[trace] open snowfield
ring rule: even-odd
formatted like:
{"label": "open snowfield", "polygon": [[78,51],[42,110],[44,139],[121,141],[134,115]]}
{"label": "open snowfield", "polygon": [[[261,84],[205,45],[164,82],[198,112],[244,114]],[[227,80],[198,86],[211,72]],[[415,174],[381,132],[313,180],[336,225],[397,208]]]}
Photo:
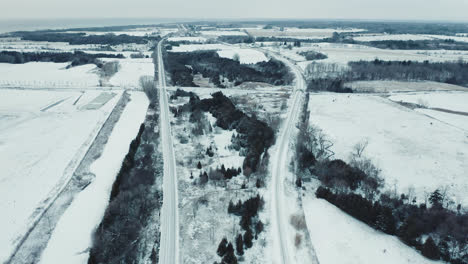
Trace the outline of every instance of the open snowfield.
{"label": "open snowfield", "polygon": [[396,188],[400,193],[407,192],[409,187],[414,187],[419,201],[424,201],[424,194],[445,186],[449,188],[449,196],[457,203],[468,204],[468,183],[465,176],[468,171],[468,140],[467,133],[459,129],[397,104],[379,96],[362,95],[311,94],[309,105],[311,123],[320,127],[334,144],[333,148],[336,158],[347,160],[354,144],[368,139],[369,144],[364,154],[372,159],[382,171],[382,175],[385,179],[388,188]]}
{"label": "open snowfield", "polygon": [[409,93],[393,95],[388,98],[391,100],[397,102],[406,102],[420,105],[431,108],[439,108],[468,113],[468,88],[465,88],[467,92],[439,92]]}
{"label": "open snowfield", "polygon": [[[358,81],[346,83],[345,86],[351,88],[356,92],[372,93],[405,92],[412,92],[437,91],[468,91],[468,88],[463,87],[455,85],[437,82],[427,81],[416,81],[412,82],[400,81],[382,81]],[[406,94],[401,96],[406,96]]]}
{"label": "open snowfield", "polygon": [[52,88],[59,87],[64,88],[68,87],[75,88],[99,86],[99,77],[96,73],[96,66],[93,64],[88,64],[67,69],[66,66],[70,64],[68,63],[36,62],[31,62],[23,64],[14,64],[0,63],[0,86],[19,87],[43,87]]}
{"label": "open snowfield", "polygon": [[204,36],[214,37],[223,36],[244,36],[248,35],[246,33],[242,31],[230,30],[204,30],[199,32]]}
{"label": "open snowfield", "polygon": [[311,239],[316,251],[317,256],[321,264],[373,264],[377,263],[382,264],[428,264],[443,263],[429,260],[418,253],[418,252],[404,244],[395,237],[383,233],[375,230],[346,214],[336,207],[324,200],[313,197],[312,189],[309,189],[309,193],[303,198],[303,207],[305,212],[307,225],[309,230]]}
{"label": "open snowfield", "polygon": [[241,48],[237,46],[232,45],[218,44],[194,44],[190,45],[186,45],[174,46],[171,52],[190,52],[198,50],[216,50],[220,57],[223,57],[233,59],[236,54],[239,55],[239,61],[244,64],[255,64],[255,63],[268,60],[264,53],[257,50],[246,48]]}
{"label": "open snowfield", "polygon": [[445,40],[449,39],[460,42],[468,42],[468,37],[460,36],[433,35],[415,34],[363,34],[358,36],[353,37],[354,40],[359,41],[376,41],[397,40],[406,41],[411,40],[415,41],[422,40],[434,40],[438,39],[441,40]]}
{"label": "open snowfield", "polygon": [[433,62],[458,61],[460,58],[468,61],[468,52],[464,51],[427,50],[398,50],[380,49],[362,45],[352,44],[320,43],[309,44],[303,43],[301,48],[294,48],[291,50],[283,47],[273,46],[269,46],[268,49],[279,52],[283,55],[297,62],[300,61],[306,61],[304,57],[297,54],[297,52],[311,50],[323,53],[329,57],[326,59],[316,61],[319,63],[331,63],[346,64],[351,61],[357,61],[361,60],[368,61],[372,61],[376,59],[385,60],[401,61],[402,60],[409,60],[422,62],[426,60]]}
{"label": "open snowfield", "polygon": [[360,29],[348,29],[318,28],[303,28],[287,27],[282,30],[278,29],[280,28],[264,29],[252,28],[246,29],[248,33],[256,37],[276,37],[285,38],[292,37],[290,38],[309,39],[320,39],[327,38],[332,36],[334,32],[340,33],[349,32],[360,32],[364,30]]}
{"label": "open snowfield", "polygon": [[[139,87],[139,80],[141,76],[145,75],[150,76],[154,76],[154,66],[152,58],[144,58],[142,59],[120,59],[116,60],[120,63],[120,68],[118,72],[110,78],[109,83],[113,86],[117,86],[125,88],[130,88],[134,89]],[[115,60],[114,58],[109,61]]]}
{"label": "open snowfield", "polygon": [[[4,214],[10,217],[0,219],[0,248],[0,262],[6,260],[19,238],[26,232],[30,225],[60,190],[71,176],[120,97],[120,93],[114,92],[87,91],[83,93],[76,91],[60,91],[0,90],[0,166],[3,172],[0,178],[0,205]],[[100,106],[95,105],[97,101],[101,102]]]}
{"label": "open snowfield", "polygon": [[424,109],[419,108],[414,110],[416,111],[431,117],[460,129],[465,130],[465,132],[468,132],[468,116],[466,115],[460,115],[449,113],[438,111],[437,110],[425,109]]}
{"label": "open snowfield", "polygon": [[92,240],[92,233],[101,221],[109,201],[110,193],[116,176],[121,166],[123,160],[128,151],[129,145],[138,132],[140,125],[144,121],[149,101],[143,92],[133,92],[131,95],[131,100],[125,108],[119,120],[116,124],[111,134],[102,154],[91,166],[91,172],[95,174],[95,178],[92,183],[77,196],[69,207],[62,216],[53,232],[48,244],[42,255],[40,264],[59,263],[82,264],[87,263]]}
{"label": "open snowfield", "polygon": [[207,39],[203,37],[171,37],[166,40],[170,42],[172,41],[175,42],[180,41],[197,42],[205,42]]}

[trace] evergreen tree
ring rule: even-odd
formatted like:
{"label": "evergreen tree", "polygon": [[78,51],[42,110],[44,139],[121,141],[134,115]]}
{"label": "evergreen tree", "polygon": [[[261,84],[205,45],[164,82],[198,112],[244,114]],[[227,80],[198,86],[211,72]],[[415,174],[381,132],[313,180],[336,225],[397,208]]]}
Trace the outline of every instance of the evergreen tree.
{"label": "evergreen tree", "polygon": [[202,168],[201,162],[199,161],[197,165],[197,168],[200,169]]}
{"label": "evergreen tree", "polygon": [[224,264],[237,264],[237,259],[234,253],[234,249],[231,243],[229,243],[226,250],[226,253],[223,258],[221,263]]}
{"label": "evergreen tree", "polygon": [[217,252],[218,256],[222,257],[223,256],[226,254],[227,250],[227,239],[225,238],[223,238],[218,247]]}
{"label": "evergreen tree", "polygon": [[252,239],[253,241],[253,236],[252,232],[250,228],[247,228],[247,229],[244,235],[244,243],[246,247],[247,248],[251,248],[253,244]]}
{"label": "evergreen tree", "polygon": [[443,197],[442,196],[442,195],[438,189],[437,189],[430,195],[429,200],[433,207],[434,206],[441,206]]}
{"label": "evergreen tree", "polygon": [[236,251],[239,256],[242,256],[244,254],[243,245],[244,247],[243,239],[241,234],[240,233],[237,237],[236,242]]}
{"label": "evergreen tree", "polygon": [[439,260],[440,258],[440,253],[439,249],[436,245],[434,241],[430,236],[429,238],[427,238],[422,248],[421,253],[426,257],[433,260]]}
{"label": "evergreen tree", "polygon": [[259,220],[255,225],[255,228],[256,234],[260,234],[264,229],[264,227],[263,223]]}

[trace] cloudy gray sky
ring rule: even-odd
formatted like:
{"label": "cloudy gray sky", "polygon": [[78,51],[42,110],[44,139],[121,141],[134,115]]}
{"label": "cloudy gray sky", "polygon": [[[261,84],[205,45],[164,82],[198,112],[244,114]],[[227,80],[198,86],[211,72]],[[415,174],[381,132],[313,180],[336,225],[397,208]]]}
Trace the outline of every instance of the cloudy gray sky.
{"label": "cloudy gray sky", "polygon": [[309,19],[320,18],[359,19],[433,20],[449,20],[468,21],[468,0],[228,0],[94,0],[0,0],[0,17],[5,19],[22,18],[90,18],[143,17],[166,18],[224,18],[228,19],[249,18],[286,18]]}

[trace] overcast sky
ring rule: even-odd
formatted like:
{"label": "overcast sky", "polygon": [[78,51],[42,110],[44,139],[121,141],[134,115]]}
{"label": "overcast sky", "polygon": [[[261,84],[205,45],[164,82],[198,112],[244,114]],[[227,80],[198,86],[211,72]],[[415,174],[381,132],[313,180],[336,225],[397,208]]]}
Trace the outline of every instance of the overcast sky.
{"label": "overcast sky", "polygon": [[441,20],[468,21],[468,0],[228,0],[94,0],[0,0],[0,17],[4,19],[21,18],[123,18],[133,17],[176,18],[200,18],[207,19],[214,18],[239,19],[246,18],[261,18],[332,19],[381,19],[404,20]]}

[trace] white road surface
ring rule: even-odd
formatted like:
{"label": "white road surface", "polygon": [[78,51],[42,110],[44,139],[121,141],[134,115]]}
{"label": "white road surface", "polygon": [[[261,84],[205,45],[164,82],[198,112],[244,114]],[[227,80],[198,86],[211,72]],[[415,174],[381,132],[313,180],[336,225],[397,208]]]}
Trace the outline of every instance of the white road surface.
{"label": "white road surface", "polygon": [[167,96],[164,66],[162,56],[162,48],[164,40],[158,43],[157,49],[158,55],[158,86],[160,90],[159,96],[160,104],[160,113],[161,137],[164,165],[163,188],[163,203],[161,215],[161,236],[159,254],[159,263],[164,264],[175,264],[179,263],[178,252],[179,223],[178,212],[178,199],[176,166],[171,133],[169,114],[169,108]]}
{"label": "white road surface", "polygon": [[299,69],[288,60],[270,53],[271,55],[285,63],[294,73],[296,82],[291,99],[287,117],[281,128],[277,144],[277,149],[272,161],[271,213],[274,243],[274,248],[279,256],[279,263],[286,264],[296,263],[296,260],[293,256],[293,236],[288,235],[288,215],[285,210],[284,187],[285,177],[289,169],[289,165],[291,154],[291,149],[290,145],[291,141],[294,137],[294,130],[301,108],[302,97],[306,87],[305,81]]}

